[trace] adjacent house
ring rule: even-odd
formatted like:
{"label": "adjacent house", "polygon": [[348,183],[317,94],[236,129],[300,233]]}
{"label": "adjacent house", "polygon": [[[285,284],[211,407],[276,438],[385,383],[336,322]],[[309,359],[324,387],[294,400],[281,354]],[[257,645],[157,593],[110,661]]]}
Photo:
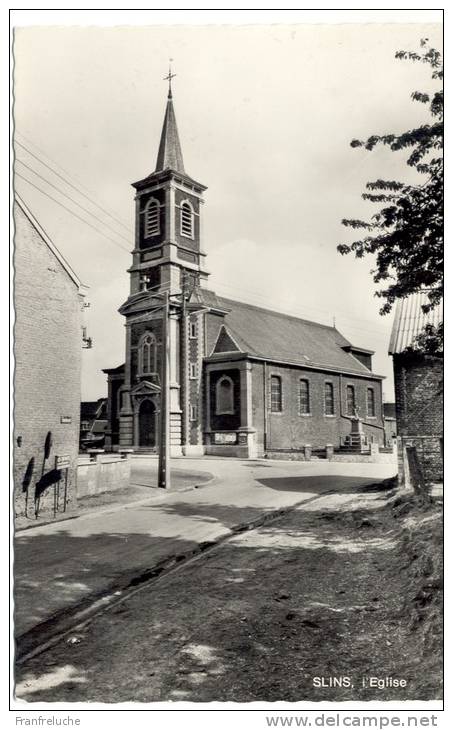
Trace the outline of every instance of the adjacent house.
{"label": "adjacent house", "polygon": [[443,478],[443,354],[429,355],[419,349],[416,342],[417,336],[423,332],[426,324],[438,325],[442,320],[442,306],[437,306],[432,312],[426,313],[421,308],[428,303],[427,292],[421,291],[398,302],[389,347],[389,353],[393,358],[395,385],[399,482],[410,486],[411,481],[410,468],[411,464],[408,460],[408,448],[415,447],[418,461],[426,482],[440,482]]}
{"label": "adjacent house", "polygon": [[80,443],[83,450],[91,445],[94,446],[104,447],[105,433],[108,426],[107,413],[107,398],[100,398],[96,401],[82,401],[80,415]]}
{"label": "adjacent house", "polygon": [[14,501],[15,514],[32,518],[44,512],[54,513],[67,510],[76,499],[77,460],[79,439],[82,332],[81,326],[82,288],[80,280],[20,197],[16,196],[14,204],[14,316]]}

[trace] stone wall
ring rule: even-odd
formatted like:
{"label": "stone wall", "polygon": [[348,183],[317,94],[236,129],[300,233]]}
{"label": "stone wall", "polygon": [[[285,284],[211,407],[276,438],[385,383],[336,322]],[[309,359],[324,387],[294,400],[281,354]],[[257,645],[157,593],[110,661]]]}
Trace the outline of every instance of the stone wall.
{"label": "stone wall", "polygon": [[108,454],[97,454],[92,457],[86,456],[79,457],[77,472],[77,498],[95,495],[104,492],[108,492],[129,486],[130,479],[131,465],[130,458],[125,456],[119,456]]}

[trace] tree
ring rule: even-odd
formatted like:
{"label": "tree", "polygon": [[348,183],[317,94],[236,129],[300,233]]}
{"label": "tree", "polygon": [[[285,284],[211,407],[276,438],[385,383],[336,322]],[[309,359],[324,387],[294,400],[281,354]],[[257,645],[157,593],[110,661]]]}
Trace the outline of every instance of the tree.
{"label": "tree", "polygon": [[[352,140],[351,147],[363,147],[367,150],[373,150],[376,145],[382,144],[394,151],[407,149],[410,153],[406,163],[423,177],[419,184],[412,185],[392,180],[378,180],[367,183],[363,199],[384,206],[367,221],[346,219],[342,221],[345,226],[366,231],[362,238],[349,245],[341,244],[336,249],[342,254],[353,252],[358,259],[367,254],[376,255],[376,268],[371,271],[375,283],[385,285],[374,294],[385,300],[379,314],[389,313],[395,300],[404,297],[421,290],[428,290],[428,302],[424,307],[425,313],[431,310],[442,300],[443,290],[443,94],[442,86],[443,72],[441,52],[427,46],[428,39],[421,39],[421,53],[402,51],[396,52],[396,58],[428,64],[431,68],[431,77],[440,82],[440,88],[431,94],[415,91],[411,95],[413,100],[429,106],[432,122],[400,134],[376,135],[369,137],[366,141]],[[433,327],[428,325],[416,344],[420,348],[428,348],[430,352],[442,351],[443,335],[443,325]]]}

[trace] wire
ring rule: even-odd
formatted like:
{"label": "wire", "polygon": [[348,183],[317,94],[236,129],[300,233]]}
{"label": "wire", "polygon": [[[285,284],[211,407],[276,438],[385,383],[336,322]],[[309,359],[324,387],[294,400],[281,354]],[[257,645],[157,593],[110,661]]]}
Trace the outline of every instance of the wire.
{"label": "wire", "polygon": [[83,206],[62,190],[51,182],[44,176],[43,176],[37,172],[31,167],[18,158],[17,157],[15,161],[21,164],[39,178],[48,184],[48,185],[67,198],[85,212],[90,215],[107,228],[116,235],[120,237],[125,241],[129,243],[128,239],[122,234],[118,232],[110,226],[103,220],[97,216],[88,209]]}
{"label": "wire", "polygon": [[84,197],[127,230],[128,232],[133,233],[131,228],[123,223],[110,212],[83,192],[80,188],[73,184],[69,179],[62,175],[51,166],[49,165],[33,152],[25,145],[16,139],[16,144],[23,148],[29,154],[33,157],[41,164],[53,172],[58,177]]}
{"label": "wire", "polygon": [[[316,311],[323,312],[329,314],[328,310],[325,310],[307,305],[307,306],[303,308],[295,309],[283,306],[279,309],[270,310],[291,316],[302,317],[306,316],[306,309]],[[252,290],[248,290],[244,288],[236,287],[230,287],[229,285],[222,283],[219,279],[219,284],[218,289],[234,289],[246,296],[264,301],[269,305],[269,300],[263,295],[259,295]],[[346,314],[336,318],[344,320],[350,319],[360,322],[370,322],[370,328],[361,328],[352,324],[340,325],[343,327],[363,332],[370,334],[371,327],[377,327],[376,323],[371,320],[369,320],[358,318],[354,318]],[[388,337],[384,332],[384,325],[382,325],[382,331],[373,333],[373,336],[384,338]],[[260,306],[260,302],[255,304],[255,306]]]}
{"label": "wire", "polygon": [[55,198],[45,191],[43,190],[18,172],[15,172],[15,176],[19,177],[51,200],[59,205],[70,213],[75,217],[90,227],[98,233],[103,236],[112,243],[127,253],[131,253],[127,249],[107,235],[102,231],[96,227]]}
{"label": "wire", "polygon": [[[269,298],[262,294],[256,290],[248,289],[234,286],[229,284],[223,283],[219,280],[219,288],[229,289],[253,296],[269,303]],[[354,317],[344,310],[335,309],[335,312],[341,314],[345,317],[358,322],[368,323],[372,326],[376,326],[375,322],[364,318]],[[310,305],[303,305],[304,310],[306,309],[318,312],[321,312],[327,315],[331,315],[331,311],[323,308]]]}

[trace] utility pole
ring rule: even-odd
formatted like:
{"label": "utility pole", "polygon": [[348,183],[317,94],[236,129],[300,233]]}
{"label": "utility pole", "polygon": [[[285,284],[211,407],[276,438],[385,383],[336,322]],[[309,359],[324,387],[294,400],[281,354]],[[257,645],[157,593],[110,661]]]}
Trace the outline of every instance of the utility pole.
{"label": "utility pole", "polygon": [[162,353],[161,386],[160,422],[159,435],[159,453],[158,488],[170,489],[171,485],[170,468],[170,385],[169,381],[170,359],[169,324],[169,292],[167,291],[163,294],[164,300],[162,311]]}

